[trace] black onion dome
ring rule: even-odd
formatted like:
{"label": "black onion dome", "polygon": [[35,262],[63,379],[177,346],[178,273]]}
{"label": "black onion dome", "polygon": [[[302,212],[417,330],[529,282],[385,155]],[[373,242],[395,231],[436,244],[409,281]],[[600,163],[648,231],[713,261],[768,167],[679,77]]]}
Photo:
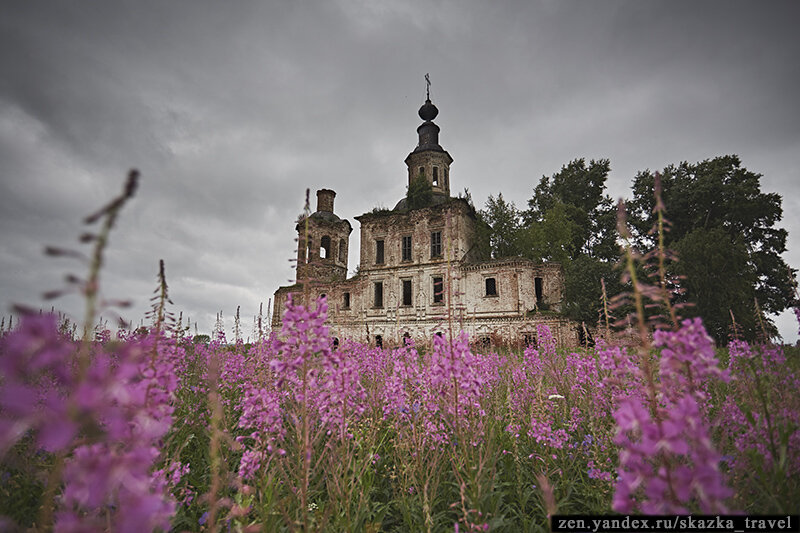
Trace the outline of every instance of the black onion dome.
{"label": "black onion dome", "polygon": [[418,113],[421,118],[426,121],[430,121],[434,119],[438,114],[438,109],[428,98],[424,105],[420,108]]}

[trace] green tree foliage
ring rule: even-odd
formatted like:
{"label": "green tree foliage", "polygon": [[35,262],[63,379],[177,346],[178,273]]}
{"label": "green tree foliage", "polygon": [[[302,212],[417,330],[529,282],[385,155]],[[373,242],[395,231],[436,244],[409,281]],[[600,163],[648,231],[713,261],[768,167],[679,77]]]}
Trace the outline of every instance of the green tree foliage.
{"label": "green tree foliage", "polygon": [[[673,270],[686,274],[684,299],[695,304],[694,310],[688,309],[686,315],[697,314],[703,317],[719,342],[727,338],[728,328],[721,326],[731,324],[729,308],[743,324],[755,314],[754,296],[766,313],[778,313],[790,306],[793,299],[792,281],[789,268],[780,255],[786,250],[787,231],[776,226],[782,216],[781,198],[778,194],[761,192],[760,175],[744,168],[736,155],[727,155],[693,164],[685,162],[665,168],[662,173],[662,196],[672,228],[666,235],[666,245],[683,254]],[[653,237],[647,233],[654,223],[653,174],[646,170],[636,176],[633,186],[633,200],[630,204],[631,221],[637,231],[641,247],[645,249],[653,247]],[[745,284],[752,285],[753,291],[746,290]],[[727,292],[723,302],[719,292]],[[749,331],[747,338],[752,339],[754,332]]]}
{"label": "green tree foliage", "polygon": [[566,264],[575,256],[576,240],[576,235],[582,232],[582,228],[577,225],[570,216],[571,206],[566,205],[559,201],[546,211],[540,220],[531,222],[525,227],[520,230],[518,241],[521,255],[536,261],[551,261]]}
{"label": "green tree foliage", "polygon": [[522,255],[519,242],[522,219],[520,212],[512,202],[506,202],[501,193],[495,198],[490,195],[487,201],[485,209],[480,212],[481,219],[489,225],[489,241],[492,258],[512,257]]}
{"label": "green tree foliage", "polygon": [[562,212],[559,216],[566,217],[572,229],[571,243],[568,247],[572,260],[583,254],[605,260],[613,260],[618,256],[619,250],[616,240],[616,215],[613,201],[606,193],[606,182],[610,168],[609,159],[591,160],[587,165],[585,159],[579,158],[562,167],[561,171],[549,177],[543,177],[535,188],[533,197],[528,201],[529,209],[523,214],[528,225],[547,220],[549,211],[559,208]]}
{"label": "green tree foliage", "polygon": [[411,181],[407,191],[407,205],[408,209],[415,209],[430,206],[432,199],[432,186],[421,173]]}
{"label": "green tree foliage", "polygon": [[575,259],[564,263],[564,276],[565,280],[564,295],[564,314],[572,319],[592,326],[604,321],[600,315],[602,304],[602,288],[600,280],[605,279],[607,294],[617,294],[622,290],[619,271],[615,269],[615,263],[602,261],[587,255],[581,255]]}
{"label": "green tree foliage", "polygon": [[529,209],[523,215],[527,223],[520,240],[524,245],[523,255],[538,260],[555,261],[563,264],[565,281],[563,309],[566,316],[589,325],[596,325],[601,304],[601,279],[605,279],[609,296],[620,290],[619,275],[613,268],[619,253],[616,237],[616,212],[612,200],[606,193],[606,181],[611,167],[608,159],[586,161],[580,158],[572,161],[550,177],[543,177],[535,188],[533,197],[528,202]]}
{"label": "green tree foliage", "polygon": [[[719,340],[727,339],[731,334],[731,311],[735,317],[739,333],[745,338],[753,338],[759,333],[754,312],[755,287],[757,279],[753,266],[749,262],[747,247],[741,242],[735,242],[723,228],[695,229],[675,244],[675,249],[680,260],[673,265],[673,271],[683,277],[682,284],[689,301],[696,303],[681,313],[686,316],[701,316],[710,335]],[[725,265],[724,269],[737,273],[733,276],[725,277],[720,275],[720,265]]]}
{"label": "green tree foliage", "polygon": [[591,325],[596,324],[601,303],[601,279],[605,278],[607,287],[613,292],[619,290],[619,274],[612,270],[619,251],[615,238],[616,213],[612,200],[604,190],[611,163],[606,159],[592,160],[577,159],[562,167],[561,171],[549,177],[542,177],[535,189],[526,211],[521,212],[510,202],[506,202],[500,193],[496,198],[490,196],[484,210],[480,212],[482,218],[489,226],[492,257],[521,256],[540,262],[548,261],[561,263],[564,269],[565,289],[563,306],[566,316]]}

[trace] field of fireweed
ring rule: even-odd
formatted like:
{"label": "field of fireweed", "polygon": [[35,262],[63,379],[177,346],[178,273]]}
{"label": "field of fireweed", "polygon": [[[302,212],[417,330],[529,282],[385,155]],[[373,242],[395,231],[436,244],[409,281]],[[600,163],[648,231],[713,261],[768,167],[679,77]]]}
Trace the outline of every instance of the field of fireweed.
{"label": "field of fireweed", "polygon": [[[54,315],[30,314],[0,338],[0,511],[2,528],[68,531],[548,531],[548,516],[557,513],[798,513],[800,486],[800,376],[797,352],[766,342],[755,346],[734,339],[726,348],[715,348],[700,319],[680,320],[664,298],[665,325],[651,334],[642,318],[638,345],[622,347],[600,340],[591,348],[559,350],[546,327],[539,327],[536,344],[517,354],[476,350],[463,333],[434,338],[431,345],[382,349],[346,341],[334,348],[325,323],[328,304],[323,299],[306,306],[289,300],[281,329],[252,344],[226,342],[224,334],[208,343],[198,343],[168,322],[168,296],[162,268],[149,329],[123,333],[113,340],[109,331],[94,333],[96,292],[103,247],[125,195],[94,216],[90,222],[103,221],[86,285],[87,323],[76,339]],[[632,308],[642,317],[644,300],[659,301],[659,285],[645,287],[630,267]]]}

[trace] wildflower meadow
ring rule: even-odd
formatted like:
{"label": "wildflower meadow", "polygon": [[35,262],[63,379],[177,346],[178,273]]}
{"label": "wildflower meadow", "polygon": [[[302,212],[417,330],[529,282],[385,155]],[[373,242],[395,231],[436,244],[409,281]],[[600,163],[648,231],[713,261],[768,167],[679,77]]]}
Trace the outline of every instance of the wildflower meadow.
{"label": "wildflower meadow", "polygon": [[[170,302],[162,263],[149,328],[94,331],[102,253],[117,212],[135,191],[135,180],[123,195],[88,222],[99,223],[89,274],[81,286],[88,308],[82,335],[56,314],[28,313],[0,339],[0,529],[49,531],[548,531],[552,514],[799,513],[800,489],[800,355],[796,348],[732,339],[727,346],[716,346],[699,318],[685,319],[670,304],[663,276],[648,286],[636,277],[636,258],[628,246],[622,260],[628,264],[629,304],[641,333],[636,343],[616,343],[613,335],[599,335],[595,346],[560,350],[546,327],[539,326],[535,343],[520,351],[478,348],[457,328],[427,344],[378,348],[346,340],[335,346],[326,326],[327,302],[289,299],[280,331],[262,332],[252,342],[228,341],[223,331],[205,343],[170,318]],[[645,319],[646,302],[661,306],[659,326]]]}

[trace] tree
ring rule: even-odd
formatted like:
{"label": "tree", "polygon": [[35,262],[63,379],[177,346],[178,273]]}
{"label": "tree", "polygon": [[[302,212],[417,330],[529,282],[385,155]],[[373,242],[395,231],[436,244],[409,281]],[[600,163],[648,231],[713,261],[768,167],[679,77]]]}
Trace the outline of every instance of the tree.
{"label": "tree", "polygon": [[562,167],[561,171],[549,177],[542,177],[535,189],[533,197],[528,202],[529,209],[523,214],[528,225],[545,220],[547,212],[561,204],[566,217],[577,230],[572,236],[571,259],[585,254],[604,260],[614,260],[618,256],[619,250],[616,240],[616,217],[614,204],[611,199],[605,192],[606,182],[610,168],[609,159],[591,160],[587,166],[584,158],[579,158]]}
{"label": "tree", "polygon": [[600,280],[605,279],[607,294],[617,294],[622,290],[619,271],[615,269],[615,263],[602,261],[588,255],[582,255],[566,263],[564,267],[565,284],[564,289],[564,314],[575,321],[582,322],[590,326],[598,323],[602,306],[602,287]]}
{"label": "tree", "polygon": [[407,191],[407,205],[408,209],[415,209],[430,206],[432,199],[432,186],[421,173],[411,181]]}
{"label": "tree", "polygon": [[[703,317],[706,329],[717,341],[723,341],[731,335],[731,312],[736,319],[739,334],[748,339],[756,338],[758,331],[754,307],[756,276],[753,266],[749,262],[747,249],[743,242],[735,242],[723,228],[695,229],[674,245],[679,258],[672,270],[683,277],[682,286],[685,291],[684,299],[696,303],[683,311],[682,315]],[[721,264],[738,274],[731,277],[719,276]]]}
{"label": "tree", "polygon": [[611,167],[608,159],[590,160],[588,165],[583,157],[572,161],[550,177],[542,177],[535,189],[523,217],[526,223],[520,240],[524,245],[523,255],[536,259],[560,262],[564,270],[565,286],[563,307],[566,317],[592,325],[597,322],[601,301],[601,279],[605,279],[609,296],[620,290],[619,273],[613,269],[619,253],[616,237],[616,211],[612,200],[606,193],[606,181]]}
{"label": "tree", "polygon": [[[729,308],[736,314],[736,320],[747,321],[744,315],[755,316],[755,298],[767,313],[779,313],[793,303],[792,279],[794,274],[780,256],[786,249],[787,231],[776,226],[782,216],[782,198],[777,193],[761,193],[760,175],[743,168],[737,155],[727,155],[693,164],[686,162],[666,167],[661,174],[663,202],[672,227],[665,237],[665,245],[684,254],[673,269],[686,274],[687,299],[697,306],[686,314],[699,313],[709,325],[715,325],[714,337],[720,342],[724,341],[728,330],[720,324],[731,324]],[[653,174],[648,170],[637,174],[633,186],[633,200],[629,205],[631,218],[640,246],[645,249],[654,247],[653,237],[647,233],[654,223]],[[753,291],[744,290],[744,283],[752,285]],[[752,339],[756,332],[750,331],[745,338]],[[718,291],[727,292],[723,301]],[[716,287],[716,291],[706,289]]]}
{"label": "tree", "polygon": [[519,255],[541,262],[550,261],[565,264],[575,257],[576,237],[583,231],[569,215],[570,207],[558,201],[544,213],[541,220],[531,222],[527,227],[521,228],[517,241],[520,248]]}
{"label": "tree", "polygon": [[520,252],[519,241],[521,225],[521,213],[512,202],[506,202],[501,193],[495,198],[490,195],[487,200],[485,209],[480,212],[481,219],[487,223],[490,228],[489,240],[492,258],[498,258],[523,255]]}

